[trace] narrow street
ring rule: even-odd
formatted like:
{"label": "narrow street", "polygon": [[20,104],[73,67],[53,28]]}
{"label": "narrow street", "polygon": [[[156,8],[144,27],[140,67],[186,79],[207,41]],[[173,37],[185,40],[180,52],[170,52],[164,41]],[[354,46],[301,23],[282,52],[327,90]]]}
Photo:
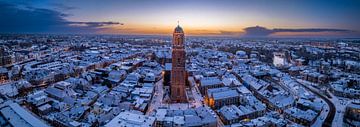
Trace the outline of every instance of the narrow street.
{"label": "narrow street", "polygon": [[156,82],[154,87],[155,87],[154,93],[150,104],[149,105],[148,109],[146,113],[146,115],[148,115],[154,111],[154,109],[156,109],[161,106],[162,106],[162,102],[164,93],[163,88],[163,79],[159,80],[158,82]]}
{"label": "narrow street", "polygon": [[189,77],[188,79],[190,83],[192,95],[193,95],[194,100],[193,102],[189,102],[194,106],[192,107],[199,107],[203,105],[203,98],[200,92],[197,87],[193,77]]}
{"label": "narrow street", "polygon": [[[199,107],[205,105],[204,102],[203,98],[197,86],[196,85],[196,84],[193,77],[189,77],[188,79],[190,83],[192,93],[195,100],[195,102],[192,102],[192,105],[195,107]],[[218,115],[216,113],[217,122],[217,126],[219,127],[223,127],[224,125]]]}
{"label": "narrow street", "polygon": [[[302,83],[302,80],[297,79],[296,81],[305,88],[321,98],[328,104],[329,108],[329,112],[327,116],[324,121],[323,125],[321,126],[326,127],[332,127],[334,118],[335,116],[336,109],[334,104],[333,104],[331,100],[330,100],[325,96],[323,94],[319,93],[319,91],[306,84],[305,85],[303,81]],[[335,124],[335,126],[339,126],[337,125]]]}
{"label": "narrow street", "polygon": [[327,91],[332,98],[330,99],[334,104],[336,107],[336,111],[332,126],[343,126],[338,124],[343,122],[343,120],[345,109],[347,104],[350,103],[350,102],[344,99],[341,99],[341,98],[334,95],[329,91],[327,89]]}

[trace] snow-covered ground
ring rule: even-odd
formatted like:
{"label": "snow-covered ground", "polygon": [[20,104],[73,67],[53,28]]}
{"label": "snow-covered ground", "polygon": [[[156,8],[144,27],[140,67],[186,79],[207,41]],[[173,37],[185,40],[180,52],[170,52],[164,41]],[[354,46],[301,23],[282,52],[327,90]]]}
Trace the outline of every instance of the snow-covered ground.
{"label": "snow-covered ground", "polygon": [[194,102],[192,102],[192,106],[195,107],[199,107],[203,105],[203,98],[198,88],[197,87],[193,77],[189,77],[190,87],[191,85],[191,91],[194,98]]}
{"label": "snow-covered ground", "polygon": [[[318,116],[316,121],[315,122],[311,127],[319,127],[323,125],[323,123],[327,116],[329,112],[330,111],[329,106],[326,102],[325,104],[325,100],[321,99],[323,98],[318,97],[317,99],[321,101],[322,101],[322,102],[324,105],[323,109],[319,116]],[[301,79],[297,79],[298,82],[302,84],[306,85],[306,86],[314,91],[318,91],[317,89],[312,86],[317,84],[315,84]],[[308,91],[311,93],[313,92]]]}
{"label": "snow-covered ground", "polygon": [[[346,106],[351,102],[351,100],[347,98],[338,97],[334,95],[328,90],[327,91],[331,97],[331,98],[328,99],[335,105],[336,109],[335,117],[334,118],[332,124],[333,127],[342,127],[343,123],[343,118]],[[297,81],[302,81],[300,82],[308,84],[309,88],[316,90],[318,90],[312,86],[317,84],[307,82],[309,81],[299,80]]]}
{"label": "snow-covered ground", "polygon": [[191,93],[195,100],[188,103],[165,103],[163,102],[164,90],[163,83],[163,79],[159,81],[155,84],[155,91],[147,112],[145,113],[148,114],[149,114],[160,107],[166,107],[170,109],[185,109],[199,107],[203,105],[203,98],[197,87],[195,86],[195,82],[193,79],[193,77],[189,77],[189,78],[191,85]]}
{"label": "snow-covered ground", "polygon": [[311,127],[318,127],[322,126],[323,123],[327,116],[329,111],[329,107],[327,103],[325,103],[325,101],[320,98],[317,98],[317,101],[322,101],[322,102],[324,105],[323,109],[319,116],[317,118],[315,122]]}
{"label": "snow-covered ground", "polygon": [[352,101],[350,99],[338,97],[334,95],[329,91],[327,89],[327,91],[332,98],[330,99],[335,106],[336,108],[336,113],[333,121],[332,126],[337,127],[337,126],[341,127],[343,122],[343,118],[346,106]]}
{"label": "snow-covered ground", "polygon": [[155,85],[155,91],[152,98],[151,102],[148,108],[148,112],[147,110],[146,114],[149,114],[155,110],[153,109],[156,109],[160,107],[161,105],[162,107],[163,93],[164,95],[163,86],[163,79],[159,80]]}

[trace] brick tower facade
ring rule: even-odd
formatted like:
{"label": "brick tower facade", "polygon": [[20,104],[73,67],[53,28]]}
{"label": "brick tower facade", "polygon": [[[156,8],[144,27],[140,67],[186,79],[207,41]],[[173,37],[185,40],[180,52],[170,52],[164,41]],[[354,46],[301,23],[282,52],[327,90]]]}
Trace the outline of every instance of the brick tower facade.
{"label": "brick tower facade", "polygon": [[173,34],[172,49],[172,61],[171,80],[171,100],[172,102],[181,103],[187,102],[187,99],[185,91],[186,79],[186,73],[185,66],[186,56],[184,42],[184,33],[182,28],[178,25],[175,29]]}

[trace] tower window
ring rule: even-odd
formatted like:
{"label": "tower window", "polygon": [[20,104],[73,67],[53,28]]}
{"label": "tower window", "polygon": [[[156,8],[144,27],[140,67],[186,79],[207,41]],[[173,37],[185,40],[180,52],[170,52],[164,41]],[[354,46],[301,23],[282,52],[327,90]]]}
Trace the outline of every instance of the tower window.
{"label": "tower window", "polygon": [[180,58],[178,58],[177,61],[178,66],[182,65],[181,64],[180,62]]}

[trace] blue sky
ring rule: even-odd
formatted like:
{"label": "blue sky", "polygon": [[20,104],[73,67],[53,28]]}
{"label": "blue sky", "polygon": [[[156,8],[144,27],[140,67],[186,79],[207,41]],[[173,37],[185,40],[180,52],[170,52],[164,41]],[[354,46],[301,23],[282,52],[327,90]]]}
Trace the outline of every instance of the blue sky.
{"label": "blue sky", "polygon": [[176,25],[178,20],[184,28],[186,33],[196,35],[211,35],[238,36],[251,35],[248,30],[250,28],[258,30],[265,34],[255,34],[255,36],[309,36],[311,35],[328,37],[357,37],[360,30],[360,1],[356,0],[247,0],[184,0],[180,1],[170,0],[100,0],[78,0],[74,1],[70,0],[0,0],[0,16],[5,18],[0,18],[0,25],[3,29],[0,32],[5,33],[99,33],[122,34],[170,34]]}

